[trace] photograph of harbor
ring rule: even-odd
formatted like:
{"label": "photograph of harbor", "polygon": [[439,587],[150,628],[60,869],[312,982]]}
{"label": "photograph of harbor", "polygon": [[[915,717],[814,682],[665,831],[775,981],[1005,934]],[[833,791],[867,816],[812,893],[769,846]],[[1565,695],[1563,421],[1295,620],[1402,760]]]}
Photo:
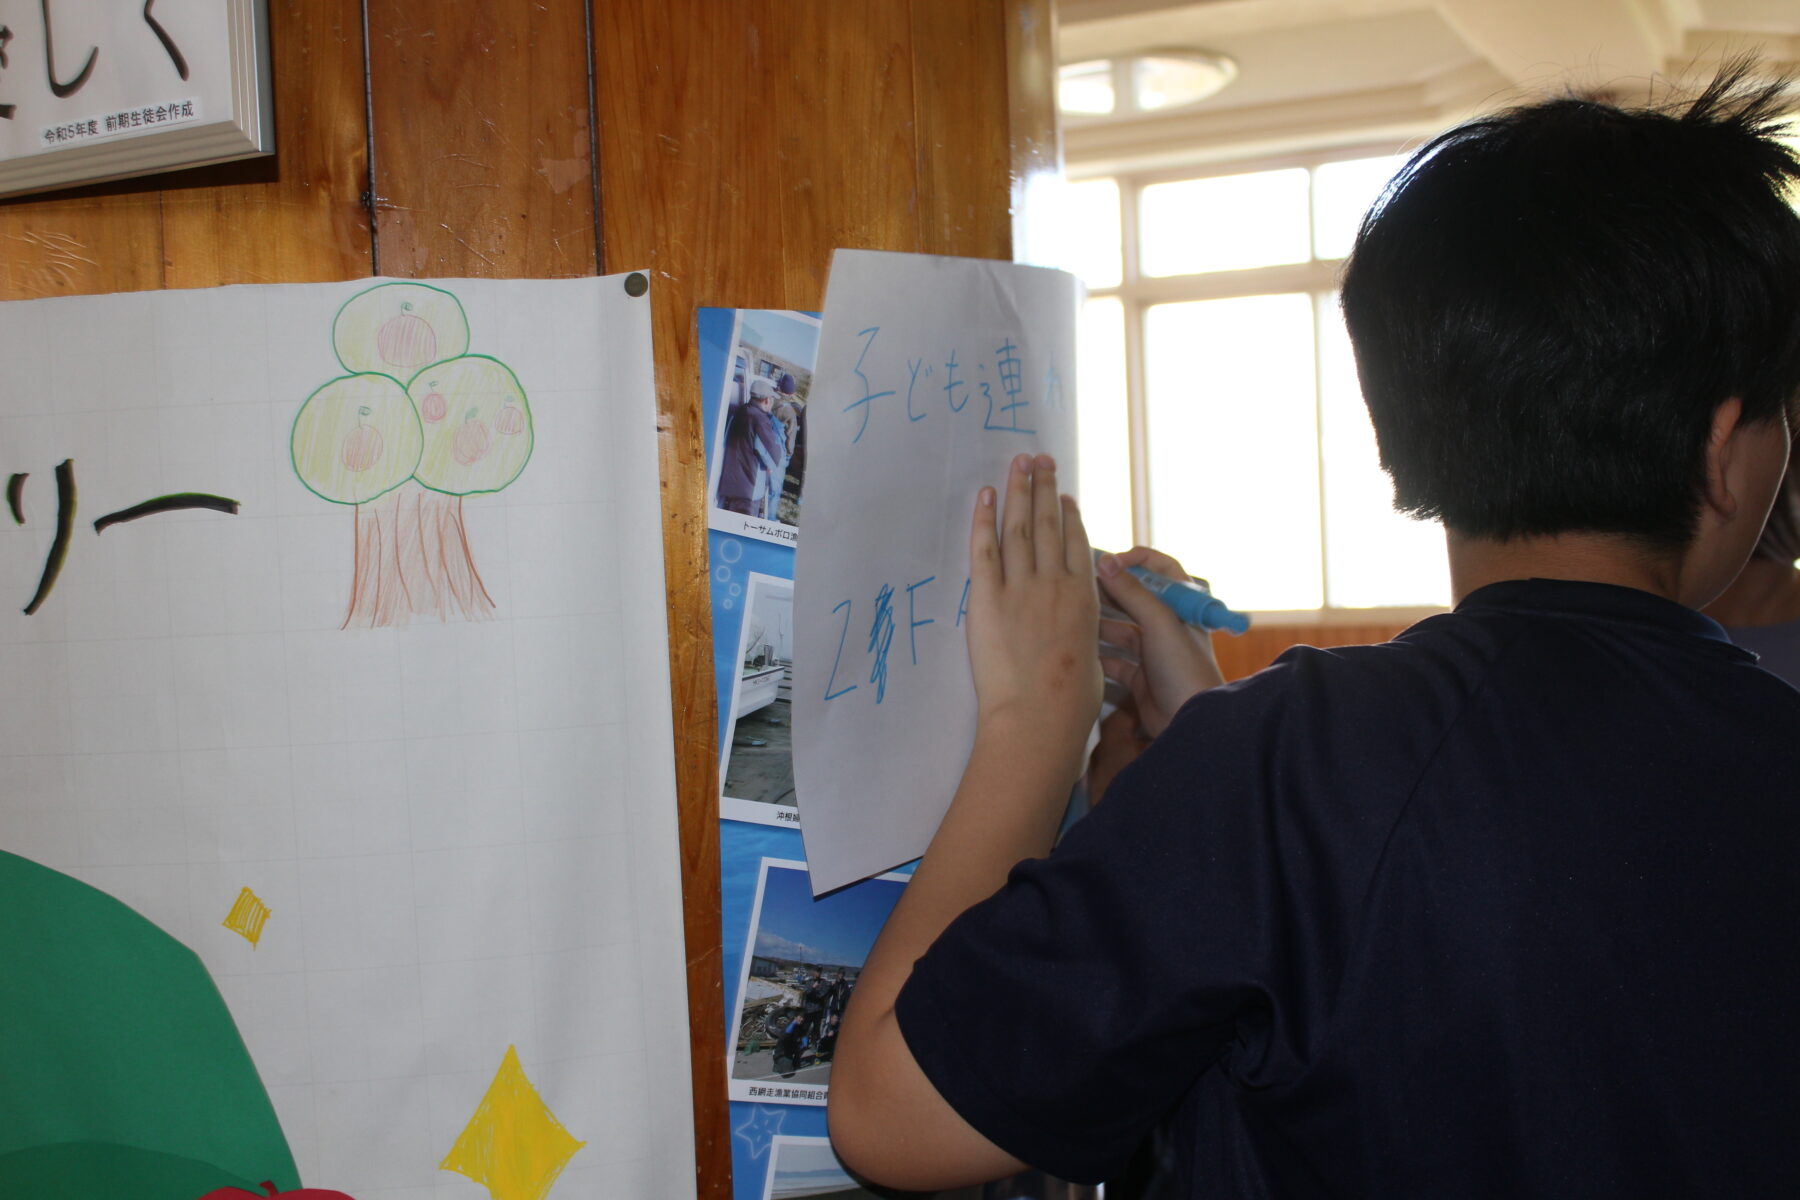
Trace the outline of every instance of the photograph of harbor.
{"label": "photograph of harbor", "polygon": [[729,1085],[733,1099],[808,1104],[824,1104],[838,1026],[870,947],[892,910],[907,880],[904,875],[884,874],[814,900],[804,863],[764,859],[739,982]]}

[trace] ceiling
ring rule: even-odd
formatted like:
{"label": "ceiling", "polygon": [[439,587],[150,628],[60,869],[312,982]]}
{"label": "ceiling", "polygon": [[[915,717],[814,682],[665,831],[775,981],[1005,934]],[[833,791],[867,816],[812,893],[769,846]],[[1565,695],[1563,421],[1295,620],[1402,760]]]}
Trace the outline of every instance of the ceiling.
{"label": "ceiling", "polygon": [[1191,109],[1123,118],[1072,118],[1064,123],[1064,151],[1070,175],[1177,165],[1354,143],[1400,146],[1478,111],[1569,83],[1637,99],[1672,80],[1705,78],[1723,56],[1753,50],[1773,69],[1800,67],[1800,0],[1059,0],[1059,60],[1068,63],[1177,46],[1221,51],[1237,61],[1240,76],[1219,95]]}

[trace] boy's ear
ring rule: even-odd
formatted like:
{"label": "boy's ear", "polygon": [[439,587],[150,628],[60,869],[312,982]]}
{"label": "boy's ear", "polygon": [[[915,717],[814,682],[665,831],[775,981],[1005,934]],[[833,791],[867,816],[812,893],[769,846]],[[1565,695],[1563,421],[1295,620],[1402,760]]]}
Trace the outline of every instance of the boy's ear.
{"label": "boy's ear", "polygon": [[1742,466],[1737,435],[1742,427],[1742,401],[1737,397],[1730,397],[1721,403],[1714,411],[1706,449],[1704,502],[1726,520],[1735,516],[1740,502],[1738,491],[1740,485],[1735,468]]}

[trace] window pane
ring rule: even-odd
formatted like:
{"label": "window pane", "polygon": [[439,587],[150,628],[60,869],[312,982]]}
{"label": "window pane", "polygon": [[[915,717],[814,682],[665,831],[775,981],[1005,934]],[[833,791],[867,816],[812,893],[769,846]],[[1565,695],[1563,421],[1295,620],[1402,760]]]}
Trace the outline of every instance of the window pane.
{"label": "window pane", "polygon": [[1081,315],[1078,333],[1078,415],[1079,483],[1083,521],[1092,545],[1116,551],[1132,546],[1131,491],[1123,304],[1116,296],[1087,300]]}
{"label": "window pane", "polygon": [[1152,536],[1157,547],[1178,557],[1190,572],[1209,579],[1222,600],[1239,609],[1317,608],[1323,604],[1312,298],[1301,293],[1155,305],[1146,312],[1147,413]]}
{"label": "window pane", "polygon": [[1103,178],[1059,185],[1053,192],[1054,225],[1052,235],[1044,240],[1051,249],[1054,265],[1078,275],[1090,288],[1118,287],[1122,278],[1122,252],[1119,186],[1113,178]]}
{"label": "window pane", "polygon": [[1096,60],[1064,65],[1059,70],[1057,107],[1064,113],[1090,115],[1108,114],[1114,110],[1115,104],[1112,61],[1108,60]]}
{"label": "window pane", "polygon": [[1324,164],[1315,170],[1313,187],[1314,255],[1321,259],[1338,259],[1348,255],[1361,220],[1391,178],[1407,162],[1406,155],[1362,159]]}
{"label": "window pane", "polygon": [[1140,200],[1141,269],[1148,275],[1157,277],[1305,262],[1310,256],[1308,172],[1304,167],[1281,170],[1150,185],[1142,190]]}
{"label": "window pane", "polygon": [[1320,361],[1326,557],[1330,604],[1334,607],[1449,605],[1450,588],[1441,526],[1400,515],[1392,509],[1392,484],[1380,467],[1376,443],[1356,378],[1352,349],[1335,294],[1319,296]]}

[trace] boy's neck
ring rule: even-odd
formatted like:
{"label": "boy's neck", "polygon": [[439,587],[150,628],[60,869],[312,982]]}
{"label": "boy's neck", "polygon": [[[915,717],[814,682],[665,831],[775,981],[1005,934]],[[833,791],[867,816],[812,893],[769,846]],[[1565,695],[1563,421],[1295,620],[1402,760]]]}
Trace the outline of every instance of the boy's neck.
{"label": "boy's neck", "polygon": [[1727,627],[1755,627],[1782,624],[1800,619],[1800,572],[1791,564],[1767,557],[1758,556],[1751,559],[1731,586],[1705,610],[1707,614]]}
{"label": "boy's neck", "polygon": [[1696,605],[1683,569],[1683,554],[1654,551],[1631,539],[1614,534],[1576,533],[1499,540],[1467,536],[1446,530],[1446,536],[1453,604],[1487,584],[1519,579],[1542,578],[1610,584],[1645,591],[1688,605]]}

